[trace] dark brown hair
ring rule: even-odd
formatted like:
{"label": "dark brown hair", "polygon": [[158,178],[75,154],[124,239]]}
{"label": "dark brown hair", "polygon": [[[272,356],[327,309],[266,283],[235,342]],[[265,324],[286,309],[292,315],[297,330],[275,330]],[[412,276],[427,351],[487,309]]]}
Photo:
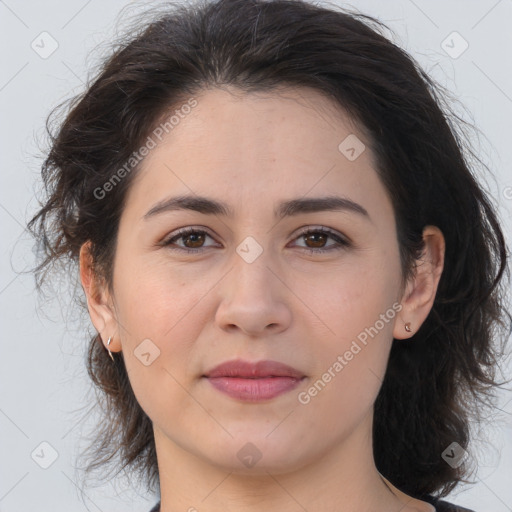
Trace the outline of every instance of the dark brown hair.
{"label": "dark brown hair", "polygon": [[[444,497],[469,473],[467,463],[452,468],[441,455],[453,441],[469,450],[471,421],[484,421],[483,407],[492,405],[496,374],[509,332],[510,315],[504,306],[503,276],[508,275],[507,250],[494,204],[476,177],[476,167],[486,168],[474,154],[464,133],[466,123],[450,109],[441,88],[405,52],[383,35],[385,26],[372,17],[297,0],[223,0],[211,2],[196,1],[188,6],[172,6],[118,44],[84,92],[73,100],[63,121],[52,131],[50,119],[51,147],[42,169],[46,198],[29,225],[43,252],[36,273],[40,287],[47,271],[60,261],[76,266],[81,245],[91,240],[92,254],[98,274],[110,282],[119,218],[136,168],[109,190],[107,201],[96,194],[171,110],[207,88],[232,86],[243,92],[274,91],[283,87],[310,87],[324,94],[348,113],[366,132],[377,166],[376,170],[393,202],[404,282],[414,274],[414,261],[422,249],[423,226],[438,225],[446,239],[445,265],[432,310],[425,322],[408,342],[393,341],[387,372],[375,404],[373,439],[377,470],[403,492],[417,498],[428,493]],[[87,370],[102,395],[105,417],[92,448],[93,460],[87,470],[100,467],[119,455],[119,467],[139,470],[150,488],[159,480],[152,424],[134,397],[121,354],[115,354],[115,364],[110,360],[98,334],[90,342]]]}

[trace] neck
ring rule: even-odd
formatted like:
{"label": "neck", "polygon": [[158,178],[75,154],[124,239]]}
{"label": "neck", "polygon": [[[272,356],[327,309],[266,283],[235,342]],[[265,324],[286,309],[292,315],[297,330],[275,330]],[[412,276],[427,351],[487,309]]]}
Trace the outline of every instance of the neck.
{"label": "neck", "polygon": [[[357,510],[361,512],[406,510],[411,497],[401,498],[378,472],[374,464],[371,439],[371,426],[372,416],[368,415],[360,426],[341,442],[334,448],[328,445],[320,457],[315,451],[314,458],[302,453],[300,459],[290,460],[285,469],[262,459],[252,468],[241,472],[240,468],[216,463],[220,459],[208,460],[202,455],[183,449],[155,426],[155,439],[158,461],[161,491],[161,503],[160,512],[171,512],[177,510],[219,512],[229,512],[243,510],[247,512],[262,512],[272,510],[283,512],[295,512],[300,509],[311,511],[317,510],[339,512]],[[245,443],[237,439],[233,444],[234,453]]]}

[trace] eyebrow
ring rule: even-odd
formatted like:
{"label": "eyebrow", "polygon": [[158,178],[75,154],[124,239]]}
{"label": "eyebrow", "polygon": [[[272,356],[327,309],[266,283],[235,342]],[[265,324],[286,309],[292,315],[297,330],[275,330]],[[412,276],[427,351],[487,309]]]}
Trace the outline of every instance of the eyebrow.
{"label": "eyebrow", "polygon": [[[345,197],[333,196],[324,196],[326,197],[304,198],[294,199],[281,202],[274,211],[275,218],[282,218],[307,213],[326,211],[346,211],[356,213],[372,222],[367,210],[359,204]],[[208,197],[184,195],[166,199],[157,203],[144,215],[143,219],[146,220],[164,212],[179,210],[190,210],[209,215],[219,215],[232,217],[234,212],[228,205]]]}

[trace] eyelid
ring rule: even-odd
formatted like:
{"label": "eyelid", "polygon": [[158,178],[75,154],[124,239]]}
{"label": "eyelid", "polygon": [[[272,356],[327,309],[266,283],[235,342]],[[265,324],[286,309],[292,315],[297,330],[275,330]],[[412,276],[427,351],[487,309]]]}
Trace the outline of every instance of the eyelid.
{"label": "eyelid", "polygon": [[303,229],[299,228],[300,231],[295,235],[295,238],[311,232],[322,232],[339,238],[348,244],[352,242],[349,237],[338,231],[323,225],[306,225]]}

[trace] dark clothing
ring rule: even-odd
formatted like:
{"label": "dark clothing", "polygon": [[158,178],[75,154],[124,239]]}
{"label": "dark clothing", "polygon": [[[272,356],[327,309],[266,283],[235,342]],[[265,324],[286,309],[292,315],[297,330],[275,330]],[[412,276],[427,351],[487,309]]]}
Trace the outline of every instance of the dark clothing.
{"label": "dark clothing", "polygon": [[[421,501],[425,501],[434,506],[437,512],[474,512],[473,510],[462,507],[440,499],[434,497],[430,495],[426,495],[419,498]],[[157,512],[159,512],[157,508]]]}
{"label": "dark clothing", "polygon": [[[436,512],[475,512],[475,511],[465,508],[456,505],[451,503],[434,497],[430,495],[427,495],[417,499],[427,502],[435,507]],[[151,512],[160,512],[160,501],[149,511]]]}

